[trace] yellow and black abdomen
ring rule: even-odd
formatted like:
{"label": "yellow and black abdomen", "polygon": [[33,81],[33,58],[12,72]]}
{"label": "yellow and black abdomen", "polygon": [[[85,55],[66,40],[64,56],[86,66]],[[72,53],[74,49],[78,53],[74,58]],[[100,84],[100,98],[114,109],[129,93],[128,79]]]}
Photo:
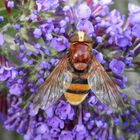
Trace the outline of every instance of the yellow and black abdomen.
{"label": "yellow and black abdomen", "polygon": [[89,87],[87,80],[88,79],[84,79],[79,77],[77,78],[72,78],[72,82],[71,82],[69,87],[64,93],[64,95],[68,102],[73,105],[77,105],[81,103],[87,96],[90,88]]}

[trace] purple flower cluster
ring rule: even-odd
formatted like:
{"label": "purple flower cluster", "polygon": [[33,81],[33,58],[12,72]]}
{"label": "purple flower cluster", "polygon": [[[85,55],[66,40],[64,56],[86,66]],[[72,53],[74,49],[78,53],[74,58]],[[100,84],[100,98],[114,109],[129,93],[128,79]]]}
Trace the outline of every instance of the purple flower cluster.
{"label": "purple flower cluster", "polygon": [[14,79],[15,79],[15,78],[17,74],[17,72],[15,68],[11,66],[10,65],[10,64],[6,59],[4,56],[0,56],[0,81],[5,81],[9,79],[9,80]]}
{"label": "purple flower cluster", "polygon": [[[125,110],[119,114],[113,112],[104,106],[97,100],[95,96],[91,95],[93,94],[92,92],[84,103],[83,102],[82,108],[76,107],[72,107],[70,104],[63,100],[61,100],[56,104],[51,106],[45,110],[41,110],[36,116],[30,116],[27,111],[21,109],[20,105],[22,101],[22,99],[14,95],[10,95],[10,102],[11,106],[8,110],[8,115],[7,119],[4,123],[5,128],[9,130],[15,130],[19,133],[23,135],[25,140],[35,139],[46,140],[50,139],[57,140],[55,139],[63,140],[67,139],[72,140],[76,139],[77,140],[85,140],[83,139],[91,140],[93,136],[96,139],[119,139],[120,137],[123,139],[129,138],[125,134],[126,132],[136,134],[140,134],[139,129],[139,120],[140,122],[139,113],[134,108],[130,107]],[[128,99],[123,101],[128,104]],[[123,93],[122,96],[126,96]],[[123,121],[123,125],[121,124]]]}
{"label": "purple flower cluster", "polygon": [[[23,14],[18,22],[9,27],[14,29],[15,36],[6,39],[9,30],[4,28],[0,34],[0,82],[4,83],[6,88],[8,88],[7,100],[9,104],[7,113],[7,117],[3,124],[7,130],[15,130],[24,137],[25,140],[93,140],[91,139],[100,140],[120,140],[138,138],[139,140],[140,130],[140,109],[139,107],[140,99],[130,99],[122,91],[121,96],[126,106],[125,110],[118,112],[113,112],[112,110],[100,103],[94,94],[90,91],[88,96],[81,106],[72,106],[65,99],[61,99],[44,110],[39,110],[35,116],[31,106],[30,97],[31,95],[38,96],[38,89],[43,83],[63,55],[68,49],[70,44],[68,40],[70,35],[76,31],[83,31],[93,38],[93,48],[92,53],[104,67],[111,77],[114,82],[122,89],[127,88],[127,77],[125,74],[125,70],[132,70],[136,71],[137,67],[135,60],[137,60],[140,52],[140,18],[140,7],[129,4],[129,13],[128,18],[120,14],[120,12],[115,9],[111,11],[109,6],[113,3],[112,0],[107,0],[93,1],[89,0],[85,1],[79,1],[77,0],[72,3],[67,0],[36,0],[35,2],[28,5],[26,3],[22,5],[30,14],[28,15],[22,10]],[[8,7],[12,8],[19,5],[10,0],[8,3]],[[0,17],[0,24],[3,20],[2,15]],[[22,19],[23,15],[25,19]],[[13,42],[15,47],[13,48]]]}

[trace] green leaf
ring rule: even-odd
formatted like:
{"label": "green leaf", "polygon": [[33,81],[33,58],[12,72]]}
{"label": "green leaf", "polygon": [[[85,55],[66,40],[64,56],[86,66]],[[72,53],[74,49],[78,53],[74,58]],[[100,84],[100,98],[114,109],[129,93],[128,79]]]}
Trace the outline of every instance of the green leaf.
{"label": "green leaf", "polygon": [[13,65],[20,66],[21,64],[20,60],[18,58],[17,60],[16,53],[12,52],[9,52],[8,54],[8,58]]}
{"label": "green leaf", "polygon": [[130,71],[132,72],[127,72],[125,71],[124,75],[125,73],[125,75],[128,79],[127,84],[127,88],[123,89],[122,92],[126,94],[129,98],[133,99],[140,100],[140,90],[136,87],[140,87],[140,80],[139,73],[134,71],[135,72]]}

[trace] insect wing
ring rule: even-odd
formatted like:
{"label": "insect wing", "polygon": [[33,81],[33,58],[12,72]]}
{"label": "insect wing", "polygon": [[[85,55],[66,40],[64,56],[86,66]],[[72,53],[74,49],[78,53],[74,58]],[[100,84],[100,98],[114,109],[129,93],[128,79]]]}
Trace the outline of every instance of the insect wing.
{"label": "insect wing", "polygon": [[58,64],[47,79],[41,87],[40,86],[39,92],[38,94],[33,96],[32,99],[34,115],[35,113],[36,115],[39,109],[39,108],[44,109],[46,109],[50,104],[54,102],[62,96],[64,91],[68,88],[70,81],[71,83],[71,78],[70,74],[67,70],[68,59],[66,55],[64,58],[62,58]]}
{"label": "insect wing", "polygon": [[90,75],[88,79],[88,82],[91,89],[95,94],[95,95],[100,101],[100,102],[113,109],[122,108],[123,108],[124,105],[122,100],[119,94],[119,91],[117,87],[110,78],[103,67],[102,66],[96,59],[96,58],[93,57],[90,71]]}

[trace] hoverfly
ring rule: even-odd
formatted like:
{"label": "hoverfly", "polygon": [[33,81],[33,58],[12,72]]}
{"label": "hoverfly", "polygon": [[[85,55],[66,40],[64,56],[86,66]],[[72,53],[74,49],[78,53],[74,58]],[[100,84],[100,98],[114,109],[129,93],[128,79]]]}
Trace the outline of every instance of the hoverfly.
{"label": "hoverfly", "polygon": [[54,69],[42,86],[41,86],[38,94],[32,97],[33,108],[34,112],[38,112],[39,108],[42,109],[46,109],[49,105],[57,100],[63,95],[64,95],[67,101],[72,105],[78,105],[82,103],[88,95],[90,89],[94,92],[96,97],[98,98],[100,102],[112,108],[117,108],[123,106],[123,102],[119,94],[118,88],[117,87],[110,78],[103,67],[92,54],[92,38],[83,32],[79,31],[71,36],[69,40],[71,44],[68,50],[66,55],[60,60],[58,64]]}

